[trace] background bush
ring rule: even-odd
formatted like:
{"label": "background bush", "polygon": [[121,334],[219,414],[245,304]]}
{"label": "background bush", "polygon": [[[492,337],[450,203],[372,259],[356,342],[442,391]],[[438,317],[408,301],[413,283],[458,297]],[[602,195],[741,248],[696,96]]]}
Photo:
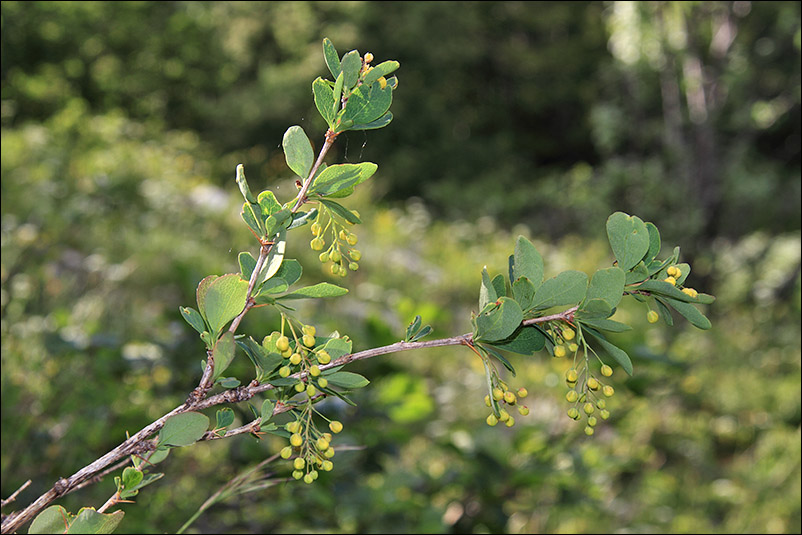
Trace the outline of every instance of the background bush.
{"label": "background bush", "polygon": [[[367,223],[359,230],[362,268],[346,280],[349,296],[305,310],[324,329],[349,333],[357,350],[397,341],[416,312],[442,336],[468,332],[482,266],[500,273],[518,233],[532,237],[553,274],[568,267],[590,272],[611,262],[602,224],[618,209],[653,221],[693,264],[692,285],[719,297],[708,312],[715,329],[701,333],[680,319],[672,329],[647,325],[642,307],[624,307],[618,312],[641,327],[614,340],[633,356],[636,377],[617,379],[612,420],[590,441],[564,413],[561,362],[544,355],[515,361],[533,413],[507,431],[484,426],[483,383],[478,358],[454,348],[382,357],[355,365],[374,383],[356,396],[357,409],[326,402],[345,426],[348,442],[365,448],[338,454],[337,468],[312,486],[286,484],[230,500],[205,513],[192,528],[201,531],[477,532],[598,531],[800,532],[800,5],[796,3],[471,3],[303,2],[273,3],[2,2],[2,220],[2,497],[32,477],[22,505],[182,401],[199,378],[203,345],[177,315],[178,306],[191,304],[202,276],[236,271],[236,253],[253,245],[240,220],[233,168],[243,162],[254,189],[269,186],[285,201],[292,191],[279,140],[287,126],[300,123],[318,145],[324,129],[311,100],[310,81],[325,72],[319,42],[328,35],[342,53],[354,47],[402,62],[392,127],[377,132],[349,132],[339,139],[332,159],[379,163],[377,178],[352,204]],[[173,452],[165,479],[145,490],[127,510],[120,532],[175,531],[211,493],[236,474],[276,451],[279,442],[241,437]],[[114,490],[110,479],[60,501],[69,509],[102,504]],[[248,332],[272,331],[276,317],[257,312],[244,320]],[[288,254],[314,265],[315,256],[304,244],[290,243]],[[308,282],[328,276],[307,269]]]}

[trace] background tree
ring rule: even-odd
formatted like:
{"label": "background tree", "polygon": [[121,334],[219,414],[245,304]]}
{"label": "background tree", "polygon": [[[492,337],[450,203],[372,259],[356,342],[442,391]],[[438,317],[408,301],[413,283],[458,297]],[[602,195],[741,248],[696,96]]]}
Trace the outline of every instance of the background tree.
{"label": "background tree", "polygon": [[[643,373],[618,389],[622,405],[610,430],[585,443],[562,414],[558,363],[533,362],[518,373],[537,399],[529,424],[500,440],[497,430],[476,429],[485,407],[463,402],[477,397],[476,374],[457,372],[465,357],[446,351],[364,363],[363,374],[384,378],[363,393],[358,411],[339,409],[353,444],[366,447],[341,460],[342,472],[312,489],[286,486],[228,501],[204,513],[195,525],[204,530],[324,530],[587,531],[625,526],[658,531],[800,531],[799,169],[800,43],[799,3],[469,3],[457,11],[448,3],[2,3],[2,496],[8,496],[27,478],[47,483],[115,444],[130,430],[173,407],[197,374],[197,341],[174,312],[192,299],[196,282],[207,273],[232,271],[237,259],[219,256],[220,246],[245,249],[229,178],[235,163],[245,162],[251,183],[291,188],[280,147],[281,134],[300,117],[314,122],[307,81],[320,74],[319,38],[327,34],[343,50],[370,46],[377,57],[396,57],[406,66],[392,127],[380,135],[348,133],[335,158],[382,161],[381,178],[357,208],[373,225],[359,234],[368,258],[352,281],[353,302],[314,310],[328,329],[348,321],[353,338],[368,347],[395,341],[418,312],[440,333],[464,332],[482,267],[501,273],[516,233],[528,234],[551,262],[591,272],[609,259],[597,222],[616,209],[640,214],[694,256],[694,272],[718,298],[711,337],[684,330],[668,334],[646,329],[616,339]],[[177,529],[221,484],[263,459],[270,445],[244,441],[174,456],[171,472],[186,475],[139,498],[151,514],[147,524],[124,523],[129,531]],[[66,507],[103,502],[108,488],[65,499]],[[274,319],[246,319],[256,331]],[[424,281],[427,292],[410,292],[412,280]]]}

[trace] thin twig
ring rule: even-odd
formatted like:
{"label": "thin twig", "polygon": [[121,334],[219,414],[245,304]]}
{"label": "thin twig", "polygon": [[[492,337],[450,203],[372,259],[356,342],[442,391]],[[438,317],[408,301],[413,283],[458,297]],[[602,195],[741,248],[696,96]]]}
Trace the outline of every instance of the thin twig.
{"label": "thin twig", "polygon": [[4,507],[8,504],[14,502],[17,496],[33,482],[29,479],[20,487],[6,499],[4,499],[0,502],[0,506]]}

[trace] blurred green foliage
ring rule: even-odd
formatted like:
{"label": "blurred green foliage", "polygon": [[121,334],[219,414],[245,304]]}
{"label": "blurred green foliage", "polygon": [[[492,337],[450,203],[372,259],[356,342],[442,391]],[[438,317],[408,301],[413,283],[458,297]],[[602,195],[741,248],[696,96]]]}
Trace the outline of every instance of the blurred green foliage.
{"label": "blurred green foliage", "polygon": [[[518,233],[531,237],[544,257],[548,277],[568,268],[590,272],[612,261],[603,231],[606,216],[619,209],[657,223],[665,238],[693,256],[692,286],[719,296],[707,312],[715,329],[702,333],[678,318],[674,329],[646,324],[644,308],[625,304],[617,314],[637,327],[614,340],[634,357],[635,377],[616,372],[611,421],[589,440],[565,414],[561,376],[568,363],[544,355],[512,359],[520,373],[510,385],[528,387],[531,413],[510,430],[486,427],[481,363],[468,350],[444,349],[382,357],[353,367],[372,380],[353,409],[331,400],[324,408],[346,424],[341,442],[365,448],[338,452],[335,470],[312,485],[288,484],[230,499],[206,512],[190,529],[202,532],[613,532],[800,532],[800,3],[530,3],[262,2],[3,2],[1,15],[2,231],[2,497],[31,477],[34,483],[18,500],[23,505],[182,401],[199,378],[203,346],[178,315],[178,305],[193,305],[195,285],[206,275],[237,271],[236,253],[257,248],[240,220],[233,168],[244,162],[253,188],[271,187],[282,201],[293,192],[279,142],[286,127],[300,123],[319,145],[324,129],[311,100],[310,81],[325,72],[319,41],[328,35],[341,52],[354,48],[401,61],[403,75],[389,129],[343,135],[331,160],[373,160],[381,166],[375,180],[348,204],[361,212],[361,269],[347,278],[348,297],[298,308],[321,332],[347,332],[359,350],[399,340],[416,313],[442,337],[469,331],[482,267],[501,273]],[[175,451],[164,464],[167,476],[141,493],[119,531],[152,533],[176,530],[224,482],[278,450],[278,440],[240,437]],[[69,510],[100,505],[114,492],[111,478],[60,500]],[[288,244],[288,255],[303,260],[307,282],[330,278],[302,238]],[[275,329],[275,316],[257,311],[245,318],[241,332],[265,333]],[[249,375],[247,359],[235,359],[229,374]],[[245,406],[236,408],[238,423],[250,415]]]}

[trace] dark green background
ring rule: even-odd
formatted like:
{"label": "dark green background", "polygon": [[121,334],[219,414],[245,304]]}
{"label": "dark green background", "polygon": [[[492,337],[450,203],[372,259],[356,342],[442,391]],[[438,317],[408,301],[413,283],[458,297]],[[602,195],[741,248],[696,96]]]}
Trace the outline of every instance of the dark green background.
{"label": "dark green background", "polygon": [[[609,532],[613,531],[800,532],[800,3],[790,2],[627,3],[410,2],[2,2],[2,494],[5,498],[29,477],[35,482],[19,499],[26,505],[61,476],[68,476],[183,400],[197,381],[203,345],[178,315],[178,305],[194,305],[194,288],[205,275],[236,271],[236,252],[257,249],[240,218],[233,168],[243,162],[253,189],[271,188],[284,201],[294,191],[279,143],[285,129],[299,123],[318,147],[325,127],[311,100],[311,80],[326,73],[320,42],[329,36],[341,54],[353,48],[402,63],[389,128],[341,135],[328,161],[375,161],[380,170],[348,205],[361,213],[361,270],[344,281],[350,296],[299,309],[321,332],[344,331],[362,349],[396,341],[416,313],[442,337],[469,331],[482,267],[501,273],[518,234],[530,236],[545,258],[547,277],[568,268],[592,272],[611,263],[603,222],[616,209],[635,214],[661,228],[666,253],[677,243],[694,269],[687,283],[719,297],[707,312],[715,329],[701,333],[678,317],[674,328],[648,325],[643,306],[624,305],[617,315],[636,329],[614,340],[632,355],[636,373],[629,380],[617,369],[611,419],[590,441],[566,415],[560,376],[567,365],[544,354],[513,360],[520,373],[510,384],[529,388],[531,414],[510,430],[486,427],[482,371],[469,351],[446,349],[381,357],[352,367],[372,380],[355,409],[331,403],[325,408],[347,426],[337,443],[365,448],[337,453],[334,470],[312,486],[289,484],[232,498],[204,514],[192,527],[200,532]],[[120,532],[174,532],[222,483],[282,447],[279,441],[241,437],[175,451],[164,465],[167,476],[128,505]],[[102,504],[114,490],[109,479],[60,501],[71,510]],[[326,279],[301,230],[287,253],[304,261],[306,283]],[[274,314],[256,311],[240,329],[259,337],[277,327]],[[250,379],[246,358],[239,357],[232,370]]]}

